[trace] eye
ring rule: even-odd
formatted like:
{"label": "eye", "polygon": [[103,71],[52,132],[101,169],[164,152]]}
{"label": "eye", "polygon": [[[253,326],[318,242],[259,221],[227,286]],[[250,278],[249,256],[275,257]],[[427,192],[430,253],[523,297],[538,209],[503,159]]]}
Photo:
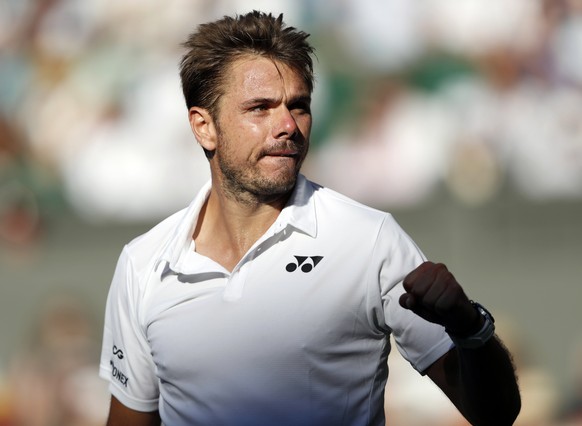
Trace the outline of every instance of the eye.
{"label": "eye", "polygon": [[266,104],[259,104],[252,106],[249,110],[252,112],[263,112],[267,110],[268,109],[268,105]]}
{"label": "eye", "polygon": [[290,105],[289,106],[289,110],[297,113],[304,114],[309,114],[311,113],[310,104],[309,102],[303,101],[297,101],[299,102],[295,102]]}

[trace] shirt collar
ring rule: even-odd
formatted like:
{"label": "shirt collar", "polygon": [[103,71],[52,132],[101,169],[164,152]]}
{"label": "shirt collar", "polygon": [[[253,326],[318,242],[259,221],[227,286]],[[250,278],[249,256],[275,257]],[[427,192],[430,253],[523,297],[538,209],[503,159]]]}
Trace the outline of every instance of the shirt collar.
{"label": "shirt collar", "polygon": [[156,262],[155,266],[156,270],[162,262],[166,262],[170,269],[174,269],[177,262],[182,252],[190,247],[192,237],[198,218],[200,212],[210,192],[211,186],[211,181],[208,181],[200,190],[197,195],[188,207],[183,212],[182,217],[175,228],[173,233],[166,242],[160,256]]}
{"label": "shirt collar", "polygon": [[[294,190],[287,204],[270,230],[274,233],[280,232],[290,227],[314,238],[317,233],[317,226],[315,206],[313,195],[317,187],[300,173],[299,175]],[[167,262],[169,268],[174,270],[181,255],[191,247],[191,240],[200,212],[210,193],[211,187],[210,180],[200,190],[192,202],[185,210],[174,232],[165,245],[156,263],[156,268],[163,262]]]}
{"label": "shirt collar", "polygon": [[278,224],[279,230],[289,226],[314,238],[317,233],[317,223],[314,199],[313,195],[317,187],[303,176],[299,174],[294,190],[286,206],[282,211],[275,223]]}

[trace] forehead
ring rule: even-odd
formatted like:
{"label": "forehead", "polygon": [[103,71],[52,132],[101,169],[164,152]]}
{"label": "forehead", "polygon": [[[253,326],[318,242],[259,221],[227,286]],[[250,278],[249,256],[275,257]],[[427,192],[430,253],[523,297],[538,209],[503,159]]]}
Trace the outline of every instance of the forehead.
{"label": "forehead", "polygon": [[260,97],[309,95],[309,90],[307,85],[299,74],[291,68],[283,63],[259,56],[252,56],[248,55],[237,59],[231,64],[227,74],[227,80],[225,86],[225,96]]}

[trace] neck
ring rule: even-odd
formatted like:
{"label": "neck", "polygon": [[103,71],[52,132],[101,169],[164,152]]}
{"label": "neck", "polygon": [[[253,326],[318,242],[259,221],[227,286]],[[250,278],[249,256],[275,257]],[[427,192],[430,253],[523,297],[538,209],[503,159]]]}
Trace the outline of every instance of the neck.
{"label": "neck", "polygon": [[250,248],[268,229],[275,221],[289,198],[290,192],[264,201],[250,196],[243,198],[230,196],[213,185],[210,195],[200,213],[197,225],[193,235],[196,245],[196,251],[216,261],[229,270],[233,269]]}

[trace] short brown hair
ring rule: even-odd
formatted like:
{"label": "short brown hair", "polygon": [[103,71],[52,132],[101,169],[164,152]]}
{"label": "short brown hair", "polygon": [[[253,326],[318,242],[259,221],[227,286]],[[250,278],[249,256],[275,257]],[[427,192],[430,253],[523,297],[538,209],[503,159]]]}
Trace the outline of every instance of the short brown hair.
{"label": "short brown hair", "polygon": [[242,56],[248,54],[263,56],[287,65],[301,76],[311,92],[314,84],[312,55],[315,50],[306,40],[310,35],[284,24],[282,13],[278,17],[255,10],[247,14],[233,17],[226,16],[217,21],[201,24],[195,32],[191,34],[183,45],[187,50],[180,63],[180,76],[187,109],[196,106],[207,109],[212,116],[216,119],[219,98],[223,93],[225,74],[230,64]]}

